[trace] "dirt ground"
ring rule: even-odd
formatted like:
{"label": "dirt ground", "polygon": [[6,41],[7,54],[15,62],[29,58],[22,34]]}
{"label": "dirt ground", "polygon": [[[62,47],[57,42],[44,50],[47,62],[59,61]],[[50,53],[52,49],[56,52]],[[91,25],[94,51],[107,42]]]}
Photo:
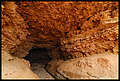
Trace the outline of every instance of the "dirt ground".
{"label": "dirt ground", "polygon": [[31,63],[31,67],[33,72],[37,74],[40,79],[50,79],[54,80],[54,76],[53,78],[45,69],[45,65],[41,63]]}

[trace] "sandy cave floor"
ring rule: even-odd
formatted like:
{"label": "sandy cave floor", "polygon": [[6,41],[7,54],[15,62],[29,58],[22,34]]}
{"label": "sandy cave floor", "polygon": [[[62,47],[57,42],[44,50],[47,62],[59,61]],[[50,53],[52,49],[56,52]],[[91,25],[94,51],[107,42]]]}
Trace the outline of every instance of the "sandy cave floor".
{"label": "sandy cave floor", "polygon": [[33,72],[37,74],[40,79],[54,79],[45,69],[45,67],[44,69],[45,65],[41,63],[31,63],[31,67]]}

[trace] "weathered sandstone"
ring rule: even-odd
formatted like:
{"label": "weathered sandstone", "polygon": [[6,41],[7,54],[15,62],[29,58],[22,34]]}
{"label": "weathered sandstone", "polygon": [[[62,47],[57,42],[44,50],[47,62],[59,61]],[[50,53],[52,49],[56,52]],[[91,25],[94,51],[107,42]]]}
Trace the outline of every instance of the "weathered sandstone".
{"label": "weathered sandstone", "polygon": [[50,62],[48,65],[48,67],[47,67],[50,72],[57,78],[60,79],[58,78],[63,79],[80,79],[78,80],[83,79],[118,79],[119,75],[118,74],[118,55],[114,54],[116,55],[112,54],[95,54],[97,55],[93,55],[88,57],[81,58],[77,58],[65,61],[60,60],[56,61],[55,60]]}
{"label": "weathered sandstone", "polygon": [[[2,65],[3,69],[2,77],[5,78],[27,78],[27,77],[31,78],[35,78],[37,76],[32,73],[28,67],[28,63],[24,60],[19,58],[25,57],[28,53],[31,48],[34,47],[43,48],[47,48],[51,50],[49,54],[52,60],[48,65],[52,65],[47,67],[49,72],[53,75],[58,76],[56,77],[60,79],[67,78],[71,78],[69,79],[81,77],[80,73],[84,74],[83,78],[87,79],[96,77],[100,79],[102,75],[102,78],[117,78],[118,70],[117,72],[118,63],[117,65],[118,43],[118,29],[119,23],[118,25],[119,9],[118,2],[116,1],[101,1],[97,2],[93,1],[92,2],[82,1],[68,1],[70,2],[64,1],[48,1],[50,2],[42,1],[20,1],[16,2],[10,1],[2,1],[1,12],[1,18],[2,24],[1,22],[2,30],[1,38],[2,44],[2,61],[3,59]],[[86,69],[81,67],[85,65],[84,64],[79,67],[80,70],[78,71],[77,66],[73,65],[74,68],[69,71],[70,67],[72,66],[72,62],[76,62],[80,61],[80,64],[82,60],[85,62],[89,61],[89,63],[93,63],[93,66],[95,61],[96,67],[89,68],[87,64]],[[104,56],[106,62],[107,59],[108,63],[108,67],[103,68],[100,64],[105,62],[103,61],[100,60],[100,63],[97,63],[96,59]],[[20,68],[18,69],[27,68],[28,74],[30,71],[31,75],[27,74],[27,72],[23,75],[18,73],[25,71],[23,70],[13,69],[15,68]],[[89,69],[92,71],[95,77],[91,77],[90,74],[87,69]],[[16,60],[7,61],[8,58],[16,58]],[[11,73],[6,75],[5,74],[15,70],[16,72],[11,75]],[[100,69],[100,71],[96,71],[98,66]],[[76,61],[71,61],[70,59],[74,59]],[[63,73],[64,70],[69,73]],[[86,72],[80,72],[84,70],[86,70]],[[111,75],[111,73],[115,74],[116,72],[116,75]],[[100,72],[105,71],[105,74]],[[110,65],[110,72],[108,69]],[[112,60],[110,59],[115,59],[116,57],[116,60]],[[116,70],[113,72],[113,68],[114,69]],[[14,63],[15,65],[17,67],[14,67]],[[13,70],[8,70],[12,68]],[[64,68],[64,64],[66,64],[65,66]],[[85,59],[88,58],[88,60]],[[21,67],[18,66],[21,65]],[[18,63],[19,65],[16,64]],[[56,67],[55,69],[53,68]],[[73,72],[76,71],[75,73]]]}
{"label": "weathered sandstone", "polygon": [[9,54],[8,53],[3,51],[2,54],[2,79],[39,79],[37,75],[34,73],[32,71],[30,67],[30,66],[29,62],[25,60],[22,58],[14,57]]}

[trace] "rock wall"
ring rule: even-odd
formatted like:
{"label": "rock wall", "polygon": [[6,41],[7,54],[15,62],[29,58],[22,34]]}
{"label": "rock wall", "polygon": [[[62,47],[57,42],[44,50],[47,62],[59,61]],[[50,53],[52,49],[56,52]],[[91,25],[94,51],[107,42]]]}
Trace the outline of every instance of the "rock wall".
{"label": "rock wall", "polygon": [[[3,1],[2,3],[4,7],[3,9],[2,7],[2,48],[9,50],[10,53],[17,56],[24,57],[27,53],[27,51],[31,49],[31,47],[35,46],[43,48],[49,48],[54,49],[52,57],[57,58],[64,56],[69,58],[70,57],[74,58],[79,57],[90,54],[104,52],[105,50],[109,50],[113,49],[117,44],[118,46],[118,31],[117,33],[118,27],[117,29],[118,21],[118,2],[112,2],[108,1],[102,2],[86,2],[76,1],[64,2],[48,1],[50,2],[40,1],[31,2],[26,1],[22,2],[23,1],[17,2],[7,2]],[[57,51],[60,51],[66,53],[64,54],[57,54]],[[104,48],[99,45],[103,45],[104,43]],[[109,46],[109,43],[113,43],[111,44]],[[95,51],[92,50],[97,50]]]}
{"label": "rock wall", "polygon": [[[101,1],[97,2],[77,1],[68,1],[70,2],[64,1],[58,1],[60,2],[54,1],[47,1],[49,2],[41,1],[20,1],[16,2],[8,1],[10,2],[4,1],[2,1],[1,11],[2,29],[2,52],[3,50],[2,56],[3,64],[2,62],[3,72],[2,77],[5,78],[19,78],[21,77],[18,76],[22,74],[15,75],[20,72],[19,71],[16,73],[12,75],[8,75],[10,71],[7,71],[11,68],[8,68],[6,64],[8,64],[12,67],[14,67],[14,62],[15,62],[17,69],[20,64],[26,68],[29,63],[25,64],[21,59],[18,63],[19,58],[18,57],[16,61],[10,63],[7,61],[4,62],[4,59],[7,59],[7,56],[11,58],[15,58],[13,56],[21,57],[25,57],[28,53],[28,52],[32,47],[47,48],[52,50],[49,56],[53,59],[52,60],[48,65],[48,69],[52,74],[56,76],[57,74],[57,78],[76,78],[74,77],[80,78],[81,76],[76,75],[78,69],[79,70],[84,70],[84,68],[80,68],[76,69],[75,65],[73,69],[74,70],[75,68],[76,73],[69,71],[69,70],[72,62],[68,60],[70,59],[74,59],[79,58],[80,61],[84,56],[83,60],[84,59],[88,57],[86,56],[91,56],[95,54],[105,54],[112,54],[110,57],[114,59],[118,56],[116,55],[115,57],[111,56],[114,54],[118,54],[118,20],[119,12],[118,2],[108,1],[101,2]],[[21,78],[29,77],[30,78],[37,78],[37,76],[33,74],[29,68],[27,68],[28,70],[28,74],[22,75]],[[115,60],[115,64],[114,65],[110,60],[110,62],[111,67],[115,65],[115,69],[116,68],[117,62],[119,60]],[[101,67],[102,72],[106,71],[105,75],[108,74],[107,71],[111,73],[108,69],[102,69]],[[117,75],[113,76],[111,75],[106,76],[109,77],[116,78]],[[67,65],[64,61],[64,59],[68,61]],[[116,74],[118,72],[117,70],[113,73]],[[29,75],[28,76],[29,72],[34,75]],[[93,63],[94,61],[93,60],[89,63]],[[96,67],[92,68],[93,72],[95,68]],[[112,71],[114,70],[114,66],[111,70]],[[84,67],[84,64],[80,65]],[[64,65],[67,68],[63,68]],[[101,72],[100,76],[103,76]],[[108,59],[109,55],[108,55],[107,60],[111,59]],[[12,71],[16,70],[12,68],[13,69]],[[89,57],[87,58],[91,58],[93,57]],[[58,72],[56,75],[56,71]],[[7,75],[4,73],[8,73]],[[70,75],[74,75],[73,77]],[[16,64],[19,63],[19,65]],[[22,68],[21,66],[20,69]]]}
{"label": "rock wall", "polygon": [[100,24],[98,27],[91,29],[85,32],[80,33],[82,34],[76,34],[78,35],[73,34],[73,35],[67,38],[63,38],[61,41],[61,45],[60,47],[63,52],[64,50],[64,56],[67,60],[68,57],[69,59],[72,58],[84,57],[89,56],[95,54],[104,53],[106,52],[116,54],[114,53],[118,52],[118,23],[117,23],[118,21],[114,23],[110,23],[103,25]]}
{"label": "rock wall", "polygon": [[[17,5],[13,2],[3,2],[3,4],[1,5],[3,5],[1,13],[2,23],[2,50],[6,50],[10,52],[10,54],[14,54],[15,52],[17,55],[18,51],[16,50],[20,50],[19,51],[18,57],[19,55],[21,56],[25,56],[27,52],[28,50],[29,52],[30,47],[30,43],[24,41],[28,40],[27,39],[27,36],[30,35],[29,31],[27,30],[28,26],[29,25],[25,24],[24,20],[20,15],[20,14],[16,12],[16,9]],[[24,44],[27,43],[29,44]]]}

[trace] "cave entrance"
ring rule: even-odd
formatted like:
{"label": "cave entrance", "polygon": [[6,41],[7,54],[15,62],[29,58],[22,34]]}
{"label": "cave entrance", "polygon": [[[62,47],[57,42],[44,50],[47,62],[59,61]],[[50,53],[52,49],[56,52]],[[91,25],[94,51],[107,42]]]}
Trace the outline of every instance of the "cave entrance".
{"label": "cave entrance", "polygon": [[49,52],[50,54],[51,50],[47,48],[41,48],[33,47],[29,52],[29,54],[26,54],[28,55],[23,58],[27,60],[31,63],[36,63],[47,64],[51,59],[49,56]]}
{"label": "cave entrance", "polygon": [[51,59],[49,56],[49,55],[51,51],[51,49],[45,48],[35,48],[37,47],[32,48],[29,52],[29,55],[28,53],[26,57],[23,58],[29,61],[31,66],[31,70],[35,73],[37,74],[40,79],[54,79],[47,71],[45,68],[47,64]]}

